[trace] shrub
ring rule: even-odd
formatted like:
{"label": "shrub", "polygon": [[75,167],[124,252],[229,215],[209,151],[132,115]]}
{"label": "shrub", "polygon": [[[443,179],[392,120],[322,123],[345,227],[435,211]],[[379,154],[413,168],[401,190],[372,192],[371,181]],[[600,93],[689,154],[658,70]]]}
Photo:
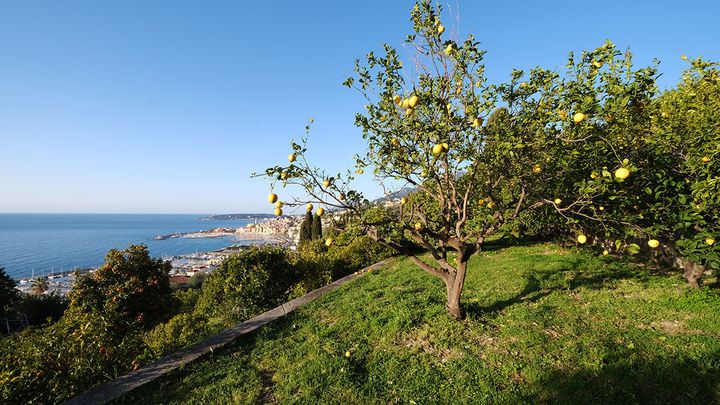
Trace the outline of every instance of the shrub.
{"label": "shrub", "polygon": [[294,270],[292,260],[285,249],[274,247],[253,247],[225,260],[207,279],[203,284],[202,291],[197,303],[197,311],[208,318],[216,318],[228,325],[247,319],[282,303],[287,297],[289,291],[299,279],[298,273]]}
{"label": "shrub", "polygon": [[191,313],[180,313],[165,323],[158,325],[146,334],[144,341],[154,355],[158,357],[165,354],[179,349],[197,342],[203,338],[217,331],[210,328],[205,317]]}
{"label": "shrub", "polygon": [[146,247],[141,245],[131,245],[127,250],[112,250],[107,254],[105,264],[95,272],[79,278],[69,294],[70,310],[85,313],[94,314],[119,324],[138,322],[145,330],[168,318],[173,306],[168,274],[171,267],[168,262],[151,258]]}
{"label": "shrub", "polygon": [[0,396],[5,403],[53,403],[80,393],[96,384],[115,377],[135,367],[138,363],[133,363],[134,359],[143,349],[140,330],[137,324],[127,325],[122,329],[127,332],[120,334],[116,333],[116,325],[92,314],[74,313],[63,316],[60,321],[48,327],[39,329],[27,329],[4,339],[0,348]]}
{"label": "shrub", "polygon": [[[57,323],[44,328],[26,330],[4,339],[0,352],[0,388],[3,400],[9,403],[55,402],[79,393],[100,382],[113,378],[140,365],[139,359],[147,357],[146,348],[142,338],[144,329],[169,316],[173,303],[168,277],[169,264],[157,259],[151,259],[145,246],[131,246],[123,251],[113,250],[108,253],[105,264],[95,273],[79,278],[70,293],[70,306]],[[43,300],[36,296],[33,300]]]}
{"label": "shrub", "polygon": [[192,289],[200,289],[207,276],[207,273],[197,273],[190,277],[190,278],[188,282],[188,287]]}

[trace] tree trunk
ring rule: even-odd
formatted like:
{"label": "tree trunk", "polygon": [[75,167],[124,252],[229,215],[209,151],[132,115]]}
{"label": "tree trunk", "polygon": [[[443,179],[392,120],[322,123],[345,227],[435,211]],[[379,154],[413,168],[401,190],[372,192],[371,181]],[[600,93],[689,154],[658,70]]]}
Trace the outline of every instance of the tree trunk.
{"label": "tree trunk", "polygon": [[703,275],[705,271],[705,266],[699,264],[695,262],[686,261],[683,263],[684,271],[684,277],[690,286],[694,288],[699,288]]}
{"label": "tree trunk", "polygon": [[446,309],[453,318],[457,320],[461,320],[465,318],[465,312],[461,305],[460,300],[464,285],[464,281],[466,273],[467,265],[467,261],[461,261],[459,257],[458,261],[457,270],[454,276],[450,276],[445,280],[447,291],[447,302]]}

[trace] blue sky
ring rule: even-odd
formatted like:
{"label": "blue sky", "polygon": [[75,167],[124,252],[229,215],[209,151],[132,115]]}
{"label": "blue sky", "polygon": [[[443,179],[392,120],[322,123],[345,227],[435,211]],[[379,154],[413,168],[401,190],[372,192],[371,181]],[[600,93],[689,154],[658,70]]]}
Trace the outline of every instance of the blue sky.
{"label": "blue sky", "polygon": [[[61,1],[1,0],[0,5],[0,212],[114,212],[193,213],[272,212],[266,201],[268,183],[248,177],[251,172],[286,162],[290,139],[299,137],[309,116],[315,118],[310,157],[318,164],[334,171],[352,167],[351,156],[364,147],[359,131],[353,126],[354,114],[364,103],[358,94],[341,86],[356,60],[385,42],[400,48],[410,29],[409,17],[412,1],[115,1]],[[487,51],[487,71],[492,82],[506,81],[512,68],[544,67],[562,69],[569,51],[595,48],[608,39],[635,52],[637,66],[660,58],[661,87],[674,85],[684,67],[679,55],[720,60],[720,2],[607,1],[600,2],[458,1],[443,2],[448,35],[473,33]],[[357,185],[371,197],[381,192],[366,173]]]}

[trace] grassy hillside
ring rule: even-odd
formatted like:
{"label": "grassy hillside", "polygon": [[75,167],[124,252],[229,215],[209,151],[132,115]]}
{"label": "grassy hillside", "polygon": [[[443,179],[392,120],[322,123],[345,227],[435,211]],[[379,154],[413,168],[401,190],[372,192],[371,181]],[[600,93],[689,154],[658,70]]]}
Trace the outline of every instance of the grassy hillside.
{"label": "grassy hillside", "polygon": [[708,403],[720,401],[720,292],[710,289],[686,290],[677,274],[664,274],[547,244],[484,251],[472,260],[463,300],[468,310],[468,319],[460,323],[449,319],[444,310],[444,289],[440,282],[402,259],[393,267],[370,274],[323,297],[281,321],[242,339],[231,349],[193,365],[137,392],[125,402],[260,403],[509,403],[546,401],[614,403],[661,402]]}

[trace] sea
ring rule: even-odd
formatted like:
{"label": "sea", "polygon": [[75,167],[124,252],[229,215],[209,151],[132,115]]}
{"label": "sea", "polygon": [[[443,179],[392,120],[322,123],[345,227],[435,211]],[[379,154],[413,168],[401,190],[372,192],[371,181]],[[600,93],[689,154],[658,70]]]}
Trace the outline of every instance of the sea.
{"label": "sea", "polygon": [[123,249],[132,244],[142,244],[148,247],[151,254],[156,257],[171,256],[216,250],[233,245],[253,243],[230,236],[218,238],[174,238],[162,240],[153,240],[155,236],[204,230],[222,227],[241,228],[255,220],[200,220],[206,215],[164,214],[0,214],[0,264],[12,278],[17,279],[60,272],[99,266],[110,249]]}

